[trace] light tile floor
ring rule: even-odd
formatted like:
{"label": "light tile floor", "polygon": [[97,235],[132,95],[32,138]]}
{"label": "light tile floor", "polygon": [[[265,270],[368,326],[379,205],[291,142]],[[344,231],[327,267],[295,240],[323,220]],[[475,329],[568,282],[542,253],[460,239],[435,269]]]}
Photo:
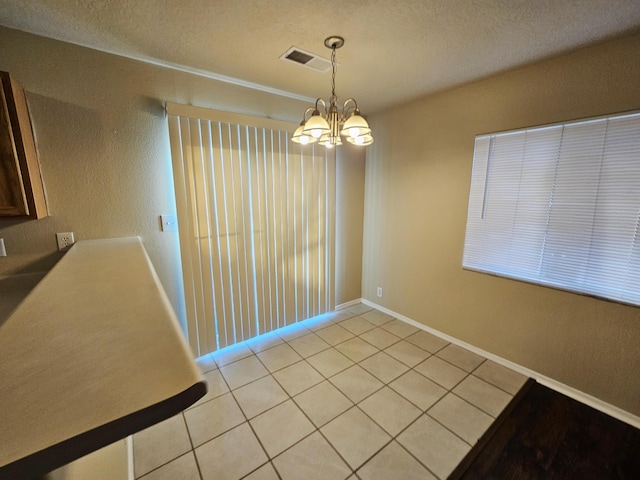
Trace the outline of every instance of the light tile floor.
{"label": "light tile floor", "polygon": [[198,363],[208,383],[209,391],[205,397],[182,413],[133,436],[135,477],[145,480],[264,480],[275,479],[310,480],[443,479],[448,476],[522,386],[526,377],[379,311],[359,304],[352,307],[296,324],[199,358]]}

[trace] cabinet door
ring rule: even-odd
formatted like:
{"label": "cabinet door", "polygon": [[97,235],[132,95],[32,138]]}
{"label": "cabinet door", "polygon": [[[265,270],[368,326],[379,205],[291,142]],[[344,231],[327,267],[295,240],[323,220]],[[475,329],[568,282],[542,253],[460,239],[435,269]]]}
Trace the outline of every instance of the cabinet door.
{"label": "cabinet door", "polygon": [[28,208],[21,175],[11,123],[8,112],[7,100],[4,92],[4,88],[0,88],[1,103],[0,108],[0,215],[5,216],[15,216],[26,215],[28,212]]}
{"label": "cabinet door", "polygon": [[25,218],[38,219],[48,215],[43,183],[40,173],[40,167],[24,90],[8,73],[0,71],[1,86],[0,93],[0,218]]}

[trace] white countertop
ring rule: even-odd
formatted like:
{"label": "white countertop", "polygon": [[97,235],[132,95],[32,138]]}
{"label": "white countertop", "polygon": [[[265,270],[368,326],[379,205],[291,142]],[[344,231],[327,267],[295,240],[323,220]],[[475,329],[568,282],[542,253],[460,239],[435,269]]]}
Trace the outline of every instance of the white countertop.
{"label": "white countertop", "polygon": [[20,303],[45,275],[44,271],[36,273],[20,274],[5,276],[0,276],[0,326]]}
{"label": "white countertop", "polygon": [[139,238],[79,241],[38,284],[0,327],[0,478],[27,478],[45,473],[87,453],[178,413],[205,394],[206,386],[193,359],[172,309]]}

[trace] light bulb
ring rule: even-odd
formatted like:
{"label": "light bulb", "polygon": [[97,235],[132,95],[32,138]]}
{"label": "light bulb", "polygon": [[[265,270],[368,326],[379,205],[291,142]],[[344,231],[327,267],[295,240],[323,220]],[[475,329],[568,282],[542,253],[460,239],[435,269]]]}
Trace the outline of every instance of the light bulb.
{"label": "light bulb", "polygon": [[299,143],[303,145],[307,145],[309,142],[309,137],[306,135],[301,135],[299,139]]}
{"label": "light bulb", "polygon": [[313,137],[316,138],[316,139],[321,137],[322,133],[323,133],[321,129],[312,129],[311,132],[310,132]]}
{"label": "light bulb", "polygon": [[352,127],[348,129],[349,136],[353,138],[360,136],[360,130],[362,130],[358,127]]}
{"label": "light bulb", "polygon": [[362,145],[364,143],[365,139],[365,137],[363,136],[357,136],[359,137],[355,137],[355,144],[358,145]]}

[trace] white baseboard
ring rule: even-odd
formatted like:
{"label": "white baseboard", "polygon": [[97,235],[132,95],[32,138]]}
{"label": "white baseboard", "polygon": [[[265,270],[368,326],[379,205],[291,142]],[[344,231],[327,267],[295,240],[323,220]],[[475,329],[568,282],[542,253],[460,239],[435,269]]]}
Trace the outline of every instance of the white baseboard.
{"label": "white baseboard", "polygon": [[356,305],[360,303],[365,303],[364,299],[359,298],[358,299],[352,300],[335,306],[335,310],[339,310],[343,309]]}
{"label": "white baseboard", "polygon": [[541,384],[628,424],[636,428],[640,428],[640,417],[583,392],[537,372],[474,346],[423,324],[377,304],[366,299],[360,299],[361,303],[370,306],[418,328],[441,338],[449,342],[464,348],[535,380]]}

